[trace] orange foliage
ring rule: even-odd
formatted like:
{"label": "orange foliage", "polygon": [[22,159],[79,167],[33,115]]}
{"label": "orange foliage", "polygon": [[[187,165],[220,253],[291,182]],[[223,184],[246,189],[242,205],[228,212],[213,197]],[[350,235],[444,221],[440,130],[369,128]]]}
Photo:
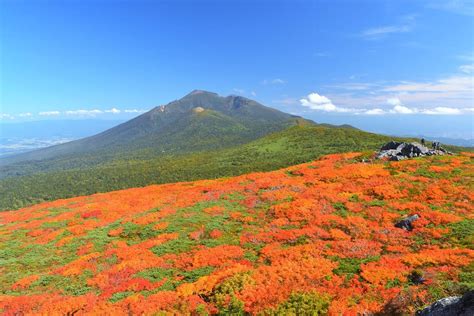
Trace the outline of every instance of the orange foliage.
{"label": "orange foliage", "polygon": [[[244,312],[255,315],[276,307],[296,292],[325,293],[330,300],[329,315],[355,315],[380,313],[386,304],[402,304],[406,314],[414,313],[414,302],[428,303],[432,299],[429,289],[433,286],[442,287],[446,280],[457,282],[460,270],[474,261],[474,251],[449,236],[451,224],[474,218],[474,193],[468,175],[474,174],[470,154],[438,158],[432,157],[394,162],[360,163],[358,153],[329,155],[312,162],[268,173],[253,173],[231,178],[149,186],[43,203],[16,211],[0,213],[0,244],[15,248],[0,269],[5,295],[0,296],[0,313],[5,315],[48,314],[148,315],[156,313],[193,315],[204,310],[211,314],[222,313],[220,305],[241,300]],[[420,215],[412,231],[406,231],[393,225],[412,213]],[[409,284],[408,278],[414,269],[422,271],[428,281],[418,285]],[[453,172],[455,167],[463,173]]]}

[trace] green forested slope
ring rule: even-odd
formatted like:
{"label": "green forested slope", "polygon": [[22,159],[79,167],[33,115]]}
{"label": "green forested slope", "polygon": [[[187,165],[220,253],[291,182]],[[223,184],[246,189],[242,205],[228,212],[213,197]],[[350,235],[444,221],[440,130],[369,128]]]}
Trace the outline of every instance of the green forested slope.
{"label": "green forested slope", "polygon": [[141,159],[153,159],[164,154],[181,154],[207,150],[215,150],[247,143],[273,132],[280,131],[300,123],[303,119],[265,106],[255,101],[239,96],[231,96],[223,97],[211,92],[196,90],[180,99],[158,107],[131,120],[93,136],[62,144],[0,159],[0,179],[32,174],[40,171],[44,172],[93,167],[116,160]]}
{"label": "green forested slope", "polygon": [[283,131],[274,133],[247,144],[221,150],[179,155],[165,155],[152,159],[139,159],[132,156],[125,159],[102,163],[90,168],[46,172],[32,175],[4,179],[0,181],[0,209],[13,209],[47,200],[70,197],[152,184],[231,176],[254,171],[267,171],[311,160],[323,154],[353,151],[376,150],[385,142],[391,139],[390,137],[368,133],[351,128],[339,128],[322,126],[302,125],[289,128]]}

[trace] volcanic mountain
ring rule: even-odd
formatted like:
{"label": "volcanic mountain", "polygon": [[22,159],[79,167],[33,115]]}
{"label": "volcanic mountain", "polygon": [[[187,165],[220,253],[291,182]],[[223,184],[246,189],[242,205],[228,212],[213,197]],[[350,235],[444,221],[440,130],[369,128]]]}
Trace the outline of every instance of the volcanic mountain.
{"label": "volcanic mountain", "polygon": [[[215,93],[199,90],[195,90],[182,98],[165,105],[158,106],[147,112],[131,120],[96,135],[82,139],[2,159],[0,161],[3,166],[17,162],[68,159],[84,161],[87,157],[87,164],[92,164],[126,156],[133,157],[150,157],[164,153],[182,153],[213,149],[233,146],[251,141],[267,134],[309,121],[265,106],[255,101],[239,96],[234,95],[223,97]],[[77,166],[76,162],[71,166]]]}

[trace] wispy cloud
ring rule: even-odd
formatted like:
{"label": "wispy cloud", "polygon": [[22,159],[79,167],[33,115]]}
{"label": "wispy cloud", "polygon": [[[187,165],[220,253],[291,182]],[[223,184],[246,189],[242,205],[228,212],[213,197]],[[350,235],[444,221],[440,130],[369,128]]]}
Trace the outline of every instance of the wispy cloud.
{"label": "wispy cloud", "polygon": [[474,64],[470,64],[466,65],[461,65],[459,68],[460,71],[466,74],[470,74],[474,73]]}
{"label": "wispy cloud", "polygon": [[396,24],[391,25],[379,26],[367,29],[363,31],[359,34],[362,38],[369,40],[374,40],[381,39],[389,35],[399,33],[404,33],[411,32],[414,27],[416,15],[407,15],[400,18],[400,22]]}
{"label": "wispy cloud", "polygon": [[262,84],[265,85],[280,85],[288,83],[286,82],[288,81],[278,78],[274,78],[276,79],[269,79],[271,80],[266,79],[262,81]]}
{"label": "wispy cloud", "polygon": [[380,84],[370,83],[343,83],[341,84],[334,84],[326,85],[323,87],[331,88],[349,90],[371,90],[376,88],[380,86]]}
{"label": "wispy cloud", "polygon": [[412,115],[416,114],[421,115],[459,115],[474,112],[474,108],[460,108],[439,106],[431,108],[421,108],[405,106],[399,98],[389,98],[384,104],[391,106],[387,108],[378,107],[372,108],[352,108],[337,106],[327,97],[316,93],[312,93],[307,96],[309,97],[300,100],[301,105],[314,111],[318,111],[342,113],[357,115]]}
{"label": "wispy cloud", "polygon": [[402,97],[405,102],[409,104],[428,104],[433,106],[452,107],[472,107],[474,96],[474,76],[462,74],[464,75],[456,75],[429,82],[401,82],[397,84],[387,86],[376,92],[382,94],[387,93]]}
{"label": "wispy cloud", "polygon": [[276,104],[288,106],[298,105],[299,104],[299,100],[296,98],[292,98],[285,96],[281,99],[271,101]]}
{"label": "wispy cloud", "polygon": [[472,108],[468,108],[464,109],[445,107],[434,107],[436,108],[423,110],[422,114],[423,112],[424,114],[437,115],[457,115],[472,111],[474,109]]}
{"label": "wispy cloud", "polygon": [[61,111],[57,110],[47,111],[42,111],[35,114],[28,112],[17,114],[0,113],[0,120],[11,120],[19,118],[24,119],[34,119],[35,116],[44,117],[70,117],[79,118],[96,117],[104,115],[116,115],[121,113],[132,114],[138,114],[142,113],[147,112],[147,110],[139,109],[118,109],[114,107],[110,109],[93,109],[89,110],[85,109],[69,110]]}
{"label": "wispy cloud", "polygon": [[[394,106],[403,104],[406,108],[412,109],[411,113],[438,114],[455,115],[461,113],[471,113],[469,109],[473,107],[474,97],[474,73],[470,64],[460,66],[457,73],[453,73],[452,75],[429,81],[396,81],[388,82],[384,81],[355,83],[350,82],[335,84],[324,86],[326,95],[331,98],[334,104],[347,108],[360,107],[369,107],[369,109],[381,109],[388,112],[388,105],[391,111],[402,115],[404,112],[411,112],[402,108],[393,109]],[[387,103],[388,99],[401,100],[399,104]],[[381,114],[381,111],[373,111],[367,114]]]}
{"label": "wispy cloud", "polygon": [[41,116],[57,116],[61,114],[59,111],[45,111],[43,112],[42,112],[37,113]]}
{"label": "wispy cloud", "polygon": [[381,27],[371,28],[366,30],[361,33],[361,36],[368,39],[373,39],[380,38],[389,34],[396,33],[402,33],[411,31],[411,26],[385,26]]}
{"label": "wispy cloud", "polygon": [[65,111],[65,114],[69,116],[91,116],[93,117],[99,114],[102,114],[103,112],[103,111],[95,109],[93,110],[73,110]]}
{"label": "wispy cloud", "polygon": [[15,117],[9,114],[5,113],[0,113],[0,120],[10,120],[15,118]]}
{"label": "wispy cloud", "polygon": [[456,56],[458,59],[470,62],[474,62],[474,52],[473,52],[469,54],[463,54]]}
{"label": "wispy cloud", "polygon": [[442,1],[439,0],[435,1],[429,1],[426,7],[433,9],[441,10],[457,14],[472,16],[474,16],[474,1],[470,0],[444,0]]}
{"label": "wispy cloud", "polygon": [[331,54],[327,52],[318,52],[313,54],[315,55],[313,56],[318,57],[327,57],[331,56]]}
{"label": "wispy cloud", "polygon": [[146,110],[134,109],[127,109],[122,112],[127,113],[142,113],[146,112]]}
{"label": "wispy cloud", "polygon": [[411,115],[415,114],[422,115],[459,115],[466,114],[473,115],[474,85],[474,77],[471,65],[464,65],[459,68],[459,73],[440,79],[422,82],[415,81],[361,83],[343,83],[324,86],[329,90],[324,96],[317,93],[311,93],[305,98],[300,100],[300,105],[315,111],[349,113],[359,115]]}

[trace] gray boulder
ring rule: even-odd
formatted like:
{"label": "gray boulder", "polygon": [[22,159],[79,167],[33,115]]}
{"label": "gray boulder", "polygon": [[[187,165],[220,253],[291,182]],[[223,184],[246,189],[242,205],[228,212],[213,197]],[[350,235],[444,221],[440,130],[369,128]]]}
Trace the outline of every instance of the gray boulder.
{"label": "gray boulder", "polygon": [[412,231],[413,229],[413,225],[412,223],[420,218],[421,217],[417,214],[412,215],[398,222],[394,225],[395,227],[403,229],[408,231]]}
{"label": "gray boulder", "polygon": [[426,156],[452,154],[441,147],[439,150],[430,149],[416,142],[408,143],[404,142],[400,142],[390,141],[382,146],[377,156],[378,159],[387,159],[391,161],[398,161],[409,158]]}
{"label": "gray boulder", "polygon": [[390,141],[381,147],[380,151],[395,150],[403,143],[401,142]]}
{"label": "gray boulder", "polygon": [[474,315],[474,289],[466,293],[461,297],[449,297],[441,299],[437,301],[431,305],[422,310],[416,312],[416,316],[470,316]]}

